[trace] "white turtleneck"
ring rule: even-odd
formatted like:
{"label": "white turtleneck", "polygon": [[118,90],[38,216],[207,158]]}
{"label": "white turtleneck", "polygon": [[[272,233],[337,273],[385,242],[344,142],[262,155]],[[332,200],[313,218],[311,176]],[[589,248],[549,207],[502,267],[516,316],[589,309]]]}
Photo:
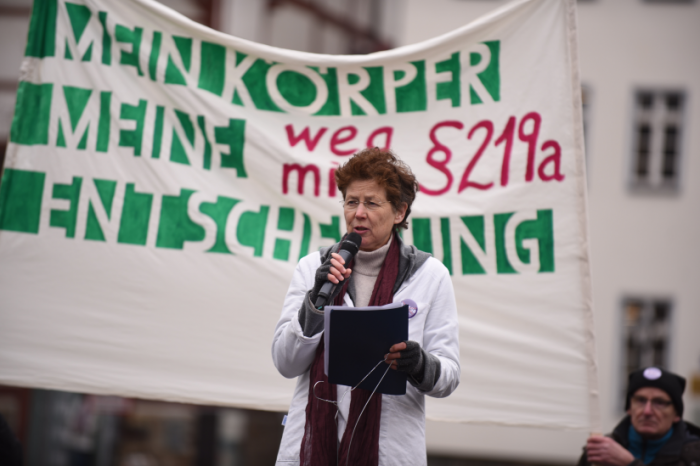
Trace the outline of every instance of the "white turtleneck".
{"label": "white turtleneck", "polygon": [[376,280],[383,264],[392,240],[391,235],[389,241],[383,246],[373,251],[359,251],[355,257],[355,263],[352,271],[355,293],[354,302],[356,307],[364,307],[368,305],[373,291]]}

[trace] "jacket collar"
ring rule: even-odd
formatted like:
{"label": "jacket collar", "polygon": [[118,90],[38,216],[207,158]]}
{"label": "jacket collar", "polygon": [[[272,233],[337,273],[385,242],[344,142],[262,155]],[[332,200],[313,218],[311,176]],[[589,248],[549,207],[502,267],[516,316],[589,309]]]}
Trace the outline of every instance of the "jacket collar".
{"label": "jacket collar", "polygon": [[[670,438],[661,448],[657,454],[657,458],[661,456],[680,456],[683,446],[687,443],[699,440],[697,434],[699,429],[693,425],[681,420],[673,425],[673,433]],[[624,447],[629,450],[628,434],[631,424],[631,420],[628,414],[614,429],[611,436],[615,441]]]}
{"label": "jacket collar", "polygon": [[[398,234],[395,234],[393,239],[398,240],[400,249],[399,266],[399,270],[396,282],[392,291],[396,293],[404,282],[410,278],[431,256],[431,254],[418,250],[414,245],[406,245]],[[336,252],[339,248],[340,242],[332,246],[326,247],[320,249],[321,263],[325,262],[331,252]]]}

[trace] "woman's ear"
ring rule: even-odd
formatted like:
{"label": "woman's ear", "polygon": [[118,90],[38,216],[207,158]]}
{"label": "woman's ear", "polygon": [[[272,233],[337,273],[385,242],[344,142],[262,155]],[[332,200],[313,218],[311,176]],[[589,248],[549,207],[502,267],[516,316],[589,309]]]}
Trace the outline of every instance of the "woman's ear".
{"label": "woman's ear", "polygon": [[394,224],[398,224],[402,222],[405,216],[406,211],[408,207],[407,203],[402,203],[402,204],[399,209],[398,208],[395,212],[395,220]]}

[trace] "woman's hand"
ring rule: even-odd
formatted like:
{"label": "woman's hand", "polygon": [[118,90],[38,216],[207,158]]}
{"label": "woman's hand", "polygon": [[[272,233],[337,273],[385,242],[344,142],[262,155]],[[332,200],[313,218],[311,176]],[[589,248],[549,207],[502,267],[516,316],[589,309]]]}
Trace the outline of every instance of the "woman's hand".
{"label": "woman's hand", "polygon": [[384,360],[389,364],[392,369],[407,373],[410,377],[409,382],[415,387],[424,392],[428,392],[434,388],[441,374],[441,364],[439,358],[423,350],[417,342],[410,340],[392,345]]}
{"label": "woman's hand", "polygon": [[[315,276],[315,284],[309,295],[312,305],[316,303],[320,291],[324,284],[328,281],[336,285],[350,276],[352,271],[344,267],[345,261],[338,253],[332,253],[322,265],[317,270]],[[326,303],[331,303],[343,287],[336,286]]]}
{"label": "woman's hand", "polygon": [[389,350],[391,352],[385,356],[385,361],[392,366],[392,369],[397,370],[397,364],[396,360],[401,359],[401,354],[400,352],[405,350],[407,346],[405,342],[401,342],[393,345]]}
{"label": "woman's hand", "polygon": [[410,376],[422,372],[424,360],[419,343],[414,341],[408,340],[395,344],[389,349],[390,353],[385,356],[385,361],[391,365],[392,369],[407,372]]}
{"label": "woman's hand", "polygon": [[336,253],[331,253],[331,259],[330,264],[331,266],[327,275],[327,279],[333,283],[336,284],[346,279],[351,275],[352,271],[351,269],[347,269],[344,267],[345,261],[340,255]]}

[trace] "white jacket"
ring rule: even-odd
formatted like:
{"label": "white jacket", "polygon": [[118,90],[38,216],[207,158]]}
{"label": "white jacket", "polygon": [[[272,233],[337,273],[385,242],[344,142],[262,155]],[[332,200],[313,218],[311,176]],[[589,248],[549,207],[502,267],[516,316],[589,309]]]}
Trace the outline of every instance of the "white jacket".
{"label": "white jacket", "polygon": [[[459,384],[460,374],[458,328],[456,305],[451,279],[444,265],[431,256],[400,287],[394,295],[394,302],[410,299],[417,303],[418,311],[409,321],[409,339],[418,342],[424,350],[439,358],[441,365],[441,372],[438,380],[432,390],[423,393],[408,383],[406,395],[396,396],[382,394],[382,400],[379,442],[379,466],[408,465],[425,465],[427,461],[425,445],[425,409],[424,396],[445,397],[452,393]],[[321,264],[321,256],[318,251],[303,258],[297,266],[285,299],[281,317],[276,327],[272,347],[272,356],[275,365],[281,374],[288,378],[298,377],[297,383],[288,415],[276,463],[280,466],[299,465],[300,448],[305,426],[305,412],[308,399],[309,381],[309,369],[314,359],[317,346],[323,336],[322,331],[311,337],[305,337],[297,317],[307,290],[313,289],[315,272]],[[345,305],[353,306],[350,296],[345,294]]]}

